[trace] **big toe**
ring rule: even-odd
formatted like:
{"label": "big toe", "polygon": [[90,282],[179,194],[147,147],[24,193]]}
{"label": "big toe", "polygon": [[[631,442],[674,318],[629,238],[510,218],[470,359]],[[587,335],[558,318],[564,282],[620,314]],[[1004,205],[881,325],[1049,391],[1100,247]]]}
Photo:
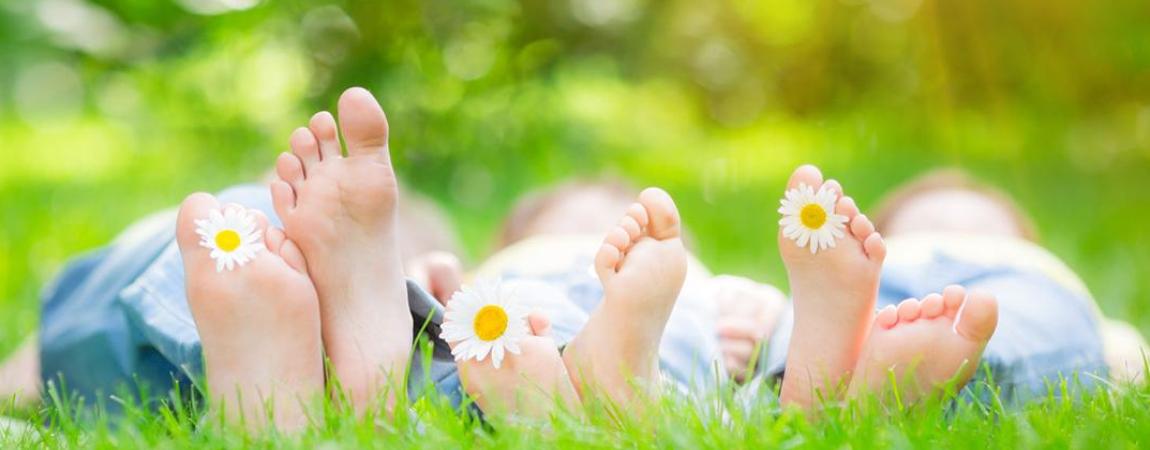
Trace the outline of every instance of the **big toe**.
{"label": "big toe", "polygon": [[820,170],[814,165],[807,164],[799,167],[794,171],[788,181],[787,188],[792,190],[802,184],[807,185],[816,190],[823,184],[823,176]]}
{"label": "big toe", "polygon": [[955,332],[968,339],[981,342],[988,341],[993,335],[997,327],[998,307],[996,298],[992,295],[981,292],[971,292],[963,304],[958,320],[955,325]]}
{"label": "big toe", "polygon": [[680,218],[678,210],[671,196],[664,190],[657,188],[647,188],[639,195],[639,201],[646,211],[648,218],[648,234],[655,239],[662,240],[675,238],[680,236]]}
{"label": "big toe", "polygon": [[211,212],[220,208],[220,204],[214,196],[204,193],[194,193],[187,197],[180,206],[177,222],[177,242],[182,253],[186,254],[190,252],[209,251],[198,244],[201,238],[197,233],[197,222],[208,218]]}
{"label": "big toe", "polygon": [[375,155],[387,157],[386,151],[389,131],[386,117],[379,103],[371,93],[363,88],[355,87],[344,92],[338,103],[340,125],[346,142],[349,156],[366,155]]}

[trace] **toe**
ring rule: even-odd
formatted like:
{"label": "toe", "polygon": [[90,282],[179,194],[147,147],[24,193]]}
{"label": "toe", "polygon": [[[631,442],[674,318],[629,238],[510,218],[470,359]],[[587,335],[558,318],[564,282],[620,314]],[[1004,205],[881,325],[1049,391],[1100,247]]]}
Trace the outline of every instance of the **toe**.
{"label": "toe", "polygon": [[617,248],[621,252],[625,252],[630,246],[632,242],[629,234],[621,226],[616,226],[608,233],[605,239],[605,242],[610,245]]}
{"label": "toe", "polygon": [[831,179],[824,182],[823,186],[835,194],[837,198],[841,200],[843,197],[843,189],[841,185],[836,179]]}
{"label": "toe", "polygon": [[997,324],[998,307],[996,298],[992,295],[982,292],[972,292],[966,299],[962,306],[961,311],[955,324],[955,332],[968,339],[979,342],[988,341],[994,334]]}
{"label": "toe", "polygon": [[622,256],[622,254],[618,247],[605,242],[596,255],[595,262],[595,266],[596,272],[602,282],[606,284],[607,280],[614,275],[617,266]]}
{"label": "toe", "polygon": [[281,258],[292,268],[302,274],[307,274],[306,260],[302,252],[294,242],[289,239],[285,239],[281,245],[279,253]]}
{"label": "toe", "polygon": [[848,196],[842,196],[836,204],[836,213],[849,217],[855,217],[861,213],[856,203],[852,197]]}
{"label": "toe", "polygon": [[884,328],[890,328],[897,324],[899,318],[898,315],[898,309],[893,305],[888,305],[881,309],[876,315],[875,320],[878,325]]}
{"label": "toe", "polygon": [[370,92],[363,88],[355,87],[344,92],[339,101],[339,115],[342,132],[347,144],[349,156],[370,155],[387,156],[387,145],[389,129],[386,117],[380,105]]}
{"label": "toe", "polygon": [[787,188],[792,189],[796,188],[801,184],[805,184],[816,190],[822,185],[823,179],[821,172],[818,168],[812,165],[803,165],[796,169],[788,180]]}
{"label": "toe", "polygon": [[850,225],[851,233],[858,239],[864,241],[872,234],[875,232],[875,228],[873,224],[866,215],[858,214],[851,220]]}
{"label": "toe", "polygon": [[640,194],[639,199],[649,218],[647,229],[649,235],[655,239],[660,240],[672,239],[680,236],[680,216],[674,201],[668,193],[658,188],[647,188]]}
{"label": "toe", "polygon": [[623,229],[629,236],[631,240],[639,239],[641,232],[641,228],[635,219],[629,216],[624,216],[620,222],[619,227]]}
{"label": "toe", "polygon": [[900,303],[897,308],[899,322],[912,322],[918,319],[921,314],[921,305],[919,301],[915,299],[907,299]]}
{"label": "toe", "polygon": [[872,261],[876,261],[880,263],[884,260],[887,253],[885,242],[880,233],[875,232],[865,239],[863,246],[865,252]]}
{"label": "toe", "polygon": [[550,334],[551,326],[551,322],[547,316],[538,312],[533,312],[528,315],[528,322],[531,332],[535,336],[546,336]]}
{"label": "toe", "polygon": [[293,131],[290,138],[290,144],[292,151],[298,158],[301,162],[305,171],[321,160],[320,149],[316,136],[313,131],[302,127]]}
{"label": "toe", "polygon": [[199,245],[201,238],[197,233],[197,221],[207,219],[212,211],[220,209],[220,204],[212,195],[204,193],[196,193],[187,197],[183,202],[179,210],[177,222],[177,241],[182,254],[186,255],[201,252],[208,254],[209,250]]}
{"label": "toe", "polygon": [[305,179],[304,167],[302,161],[294,154],[285,152],[278,157],[276,163],[276,172],[279,178],[293,187],[293,189],[298,189],[300,185]]}
{"label": "toe", "polygon": [[931,319],[938,317],[944,312],[945,307],[942,295],[935,293],[927,296],[922,300],[921,309],[921,317]]}
{"label": "toe", "polygon": [[318,153],[326,158],[338,158],[341,154],[341,148],[335,120],[333,116],[328,112],[324,111],[314,115],[309,122],[309,128],[313,134],[315,139],[318,143]]}
{"label": "toe", "polygon": [[962,286],[956,285],[952,285],[945,288],[942,295],[943,297],[945,308],[945,313],[954,318],[966,297],[966,291]]}
{"label": "toe", "polygon": [[295,207],[296,198],[293,188],[287,182],[280,180],[276,180],[271,182],[269,186],[272,198],[273,206],[277,214],[282,218],[286,218]]}
{"label": "toe", "polygon": [[279,254],[286,237],[286,236],[281,229],[274,227],[269,227],[265,234],[265,243],[268,250],[272,253]]}
{"label": "toe", "polygon": [[649,219],[645,208],[640,203],[632,203],[629,207],[626,215],[630,217],[634,220],[642,227],[646,227],[649,223]]}

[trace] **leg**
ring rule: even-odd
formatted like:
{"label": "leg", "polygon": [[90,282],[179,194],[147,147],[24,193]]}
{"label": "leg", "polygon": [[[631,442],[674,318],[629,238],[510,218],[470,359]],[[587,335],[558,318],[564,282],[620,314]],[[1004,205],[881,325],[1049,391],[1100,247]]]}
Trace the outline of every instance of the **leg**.
{"label": "leg", "polygon": [[583,329],[566,348],[563,356],[577,389],[588,387],[602,390],[610,401],[622,405],[634,395],[632,381],[650,385],[658,376],[658,347],[666,324],[686,276],[687,254],[680,237],[680,221],[678,211],[671,197],[662,190],[652,188],[643,191],[619,224],[608,235],[595,260],[595,267],[604,289],[604,299],[593,312]]}
{"label": "leg", "polygon": [[[783,404],[813,407],[821,395],[834,400],[849,379],[869,330],[877,294],[880,272],[886,249],[882,239],[866,216],[860,214],[852,199],[842,195],[835,204],[835,213],[847,217],[845,236],[833,247],[814,253],[786,237],[781,226],[778,237],[780,253],[787,269],[794,303],[795,323],[781,394]],[[814,166],[803,166],[795,171],[787,185],[791,190],[803,184],[817,190],[824,184],[821,173]],[[826,185],[841,196],[841,185],[829,180]]]}
{"label": "leg", "polygon": [[888,306],[877,315],[855,371],[849,390],[852,397],[867,392],[885,393],[896,388],[899,401],[904,404],[912,404],[925,396],[941,394],[950,382],[956,390],[961,388],[970,380],[978,366],[983,350],[996,329],[998,308],[995,296],[976,292],[968,294],[961,286],[949,286],[942,295],[932,294],[920,301],[912,299],[902,302],[898,307]]}
{"label": "leg", "polygon": [[[223,232],[213,237],[199,234],[198,223],[222,208],[217,200],[208,194],[193,194],[182,204],[178,220],[177,238],[185,268],[188,304],[200,335],[205,362],[208,395],[212,408],[234,422],[257,428],[267,425],[268,413],[278,429],[295,430],[307,424],[306,403],[322,396],[324,383],[320,329],[319,303],[300,250],[277,229],[269,228],[262,214],[255,214],[254,230],[263,237],[263,242],[251,241],[254,256],[245,264],[223,271],[201,241],[228,242]],[[237,237],[232,234],[232,244],[217,244],[222,248],[235,247]],[[243,207],[230,205],[223,209],[243,213]]]}
{"label": "leg", "polygon": [[314,116],[309,127],[296,130],[291,139],[293,153],[281,155],[276,167],[279,178],[271,186],[275,208],[285,225],[286,235],[299,244],[319,295],[324,345],[336,376],[356,411],[363,413],[385,394],[388,407],[396,400],[393,394],[405,388],[404,378],[412,347],[412,319],[408,308],[406,287],[396,234],[398,186],[387,149],[388,125],[380,105],[366,89],[350,88],[338,101],[342,134],[346,140],[348,155],[343,157],[335,119],[325,111]]}

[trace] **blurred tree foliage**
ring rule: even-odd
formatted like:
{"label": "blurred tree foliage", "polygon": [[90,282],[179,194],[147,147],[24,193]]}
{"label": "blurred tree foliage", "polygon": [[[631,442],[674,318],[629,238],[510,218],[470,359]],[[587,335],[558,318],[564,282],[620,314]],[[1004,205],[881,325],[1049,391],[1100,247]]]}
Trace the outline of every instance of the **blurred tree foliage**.
{"label": "blurred tree foliage", "polygon": [[396,163],[408,184],[449,206],[473,259],[482,256],[506,206],[521,192],[569,177],[614,174],[669,188],[681,203],[703,259],[716,268],[784,284],[773,242],[775,205],[786,174],[799,162],[818,162],[868,207],[882,192],[923,170],[942,165],[963,166],[1011,191],[1037,216],[1047,245],[1081,272],[1110,312],[1150,329],[1150,236],[1145,232],[1150,192],[1150,5],[1143,0],[1081,2],[1070,0],[722,0],[718,1],[578,0],[281,1],[239,0],[0,0],[0,134],[5,149],[0,178],[5,228],[0,248],[0,305],[21,311],[1,329],[23,331],[32,325],[34,291],[69,254],[102,244],[135,218],[176,202],[191,190],[213,190],[261,176],[293,130],[317,109],[332,108],[340,90],[355,84],[373,89],[390,115]]}

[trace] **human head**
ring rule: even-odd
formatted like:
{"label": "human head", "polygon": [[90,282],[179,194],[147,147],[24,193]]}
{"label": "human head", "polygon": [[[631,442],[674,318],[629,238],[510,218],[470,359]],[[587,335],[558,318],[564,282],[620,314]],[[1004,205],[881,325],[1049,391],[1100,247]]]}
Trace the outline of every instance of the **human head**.
{"label": "human head", "polygon": [[502,228],[499,237],[499,248],[505,247],[526,238],[542,234],[581,234],[607,232],[626,211],[627,207],[635,201],[638,191],[622,180],[614,178],[595,180],[574,180],[527,194],[517,201]]}
{"label": "human head", "polygon": [[979,182],[961,169],[941,169],[931,171],[897,187],[882,199],[871,218],[880,231],[888,236],[911,232],[938,231],[1010,236],[1037,241],[1037,233],[1033,222],[1008,195],[998,189]]}

